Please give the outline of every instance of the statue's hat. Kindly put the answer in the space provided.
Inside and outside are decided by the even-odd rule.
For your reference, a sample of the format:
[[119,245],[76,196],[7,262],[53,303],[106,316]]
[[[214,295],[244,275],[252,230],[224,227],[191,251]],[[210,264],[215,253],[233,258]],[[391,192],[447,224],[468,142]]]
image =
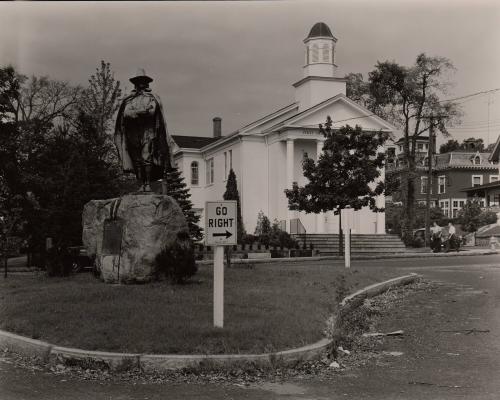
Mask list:
[[136,76],[133,77],[128,80],[134,84],[138,84],[136,83],[144,82],[149,83],[153,81],[153,80],[151,77],[147,76],[145,71],[143,68],[139,68],[137,71]]

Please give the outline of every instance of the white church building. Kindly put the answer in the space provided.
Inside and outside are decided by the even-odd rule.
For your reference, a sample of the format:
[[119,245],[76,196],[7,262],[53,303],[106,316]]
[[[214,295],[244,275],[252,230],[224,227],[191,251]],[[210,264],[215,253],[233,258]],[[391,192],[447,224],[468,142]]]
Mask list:
[[[263,212],[272,221],[276,220],[292,234],[298,225],[303,226],[307,233],[339,233],[339,219],[332,212],[313,214],[289,210],[284,190],[292,187],[293,181],[303,186],[305,182],[301,165],[304,154],[316,159],[322,150],[324,137],[319,131],[318,125],[326,121],[327,116],[331,116],[334,122],[333,127],[338,128],[346,124],[361,126],[363,130],[394,132],[395,127],[346,97],[346,80],[337,76],[336,53],[335,49],[337,41],[326,24],[316,23],[304,41],[305,62],[302,79],[293,84],[295,91],[295,99],[290,105],[274,111],[226,136],[221,136],[221,118],[213,118],[213,137],[174,136],[174,162],[182,172],[191,194],[194,207],[201,215],[201,223],[203,227],[205,201],[221,200],[226,189],[227,179],[231,167],[236,174],[241,203],[243,222],[248,233],[254,232],[259,211]],[[373,212],[366,208],[355,212],[353,233],[364,234],[385,234],[385,214]],[[383,195],[377,198],[377,207],[384,207],[385,199]]]

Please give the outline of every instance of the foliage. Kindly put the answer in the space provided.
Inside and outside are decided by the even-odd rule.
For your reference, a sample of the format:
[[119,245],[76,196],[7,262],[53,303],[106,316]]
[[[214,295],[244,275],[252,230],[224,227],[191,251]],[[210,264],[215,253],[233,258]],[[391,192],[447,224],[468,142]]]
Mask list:
[[[29,78],[19,74],[11,67],[0,68],[0,95],[3,114],[0,119],[2,134],[0,138],[0,173],[12,193],[23,197],[22,212],[25,222],[24,237],[28,242],[31,251],[44,249],[45,236],[54,237],[54,245],[58,247],[81,243],[81,214],[84,203],[94,198],[108,198],[118,194],[117,180],[119,171],[112,161],[114,149],[100,127],[108,123],[112,115],[106,115],[106,119],[95,118],[94,114],[85,112],[82,96],[89,92],[65,82],[36,76]],[[101,100],[101,108],[107,109],[106,102]]]
[[347,82],[357,90],[348,89],[348,93],[355,92],[354,99],[359,98],[359,91],[365,90],[362,104],[368,107],[372,112],[396,125],[403,131],[403,161],[406,168],[401,184],[405,209],[405,218],[404,235],[411,235],[415,222],[415,200],[416,160],[415,156],[417,138],[426,132],[437,131],[446,136],[448,135],[447,127],[457,121],[460,116],[460,112],[457,104],[451,101],[445,102],[441,101],[439,95],[447,93],[448,84],[445,80],[446,75],[455,69],[448,59],[441,57],[430,57],[422,53],[416,57],[415,64],[409,67],[402,66],[392,61],[378,62],[374,70],[369,73],[367,85],[361,85],[359,79],[352,79]]
[[440,146],[439,151],[441,154],[450,152],[454,151],[459,150],[460,146],[459,142],[456,140],[450,139],[445,143]]
[[[489,145],[486,149],[484,145],[483,139],[479,138],[475,138],[471,137],[464,140],[460,143],[456,140],[451,139],[446,142],[440,146],[439,151],[441,153],[445,153],[454,151],[477,151],[481,152],[488,151],[492,151],[494,144]],[[467,146],[472,142],[474,145],[474,149],[472,150]]]
[[482,211],[479,201],[475,200],[472,201],[468,200],[462,209],[458,212],[458,222],[462,225],[462,229],[467,232],[472,232],[477,231],[477,229],[483,226],[495,223],[497,222],[497,216],[495,212],[489,211]]
[[242,239],[245,235],[245,229],[243,223],[241,211],[241,203],[239,194],[237,186],[237,182],[236,175],[231,167],[228,177],[226,186],[226,190],[223,196],[224,200],[237,200],[237,239],[238,243],[241,243]]
[[[404,212],[404,208],[405,207],[388,203],[385,208],[386,222],[386,228],[390,233],[402,235]],[[426,210],[426,206],[422,204],[417,204],[415,212],[415,227],[420,228],[425,227]],[[437,222],[441,226],[446,225],[449,221],[441,209],[436,207],[431,207],[430,210],[431,222]]]
[[256,227],[255,230],[254,235],[257,236],[269,235],[271,231],[271,223],[268,217],[264,215],[263,211],[261,209],[258,214]]
[[323,151],[317,162],[305,155],[303,162],[304,175],[308,181],[304,187],[299,187],[295,182],[292,189],[285,190],[290,209],[316,213],[334,210],[337,215],[343,209],[348,206],[356,210],[366,206],[375,211],[383,211],[376,207],[376,197],[384,192],[384,182],[373,183],[380,177],[380,169],[384,166],[385,154],[378,151],[388,137],[382,132],[365,132],[357,125],[354,129],[348,125],[337,130],[332,128],[332,120],[328,115],[325,127],[320,124],[320,130],[326,139],[324,143]]
[[194,241],[200,241],[203,237],[203,230],[198,224],[200,216],[195,213],[193,209],[193,205],[190,199],[191,195],[187,186],[179,170],[174,166],[167,171],[166,176],[167,187],[168,195],[176,200],[182,210],[187,221],[191,239]]
[[111,69],[110,63],[101,60],[100,68],[96,68],[96,73],[89,78],[89,85],[83,92],[79,100],[78,105],[79,109],[88,116],[92,116],[95,120],[97,131],[101,134],[106,134],[110,128],[111,122],[114,115],[117,111],[120,105],[121,95],[120,82],[115,80],[113,71]]
[[156,264],[156,271],[159,276],[164,275],[171,283],[178,284],[183,284],[191,277],[195,275],[197,271],[197,266],[195,260],[194,249],[187,233],[179,233],[176,241],[171,245],[164,248],[157,256],[155,260]]
[[10,256],[18,254],[19,251],[23,242],[21,237],[24,225],[24,221],[22,215],[22,210],[21,206],[23,200],[21,196],[13,195],[5,184],[4,180],[0,175],[0,260],[3,260],[4,266],[4,277],[7,277],[7,260]]

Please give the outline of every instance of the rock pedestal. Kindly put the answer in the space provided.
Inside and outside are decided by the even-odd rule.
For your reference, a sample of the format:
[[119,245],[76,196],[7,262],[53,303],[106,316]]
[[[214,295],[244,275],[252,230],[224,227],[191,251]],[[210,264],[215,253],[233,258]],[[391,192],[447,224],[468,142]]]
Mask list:
[[189,240],[188,225],[181,209],[174,199],[165,195],[148,193],[144,194],[130,194],[116,199],[100,200],[93,200],[84,205],[83,216],[83,242],[88,254],[96,257],[96,266],[103,280],[108,283],[142,283],[152,281],[155,277],[155,258],[163,248],[176,242]]

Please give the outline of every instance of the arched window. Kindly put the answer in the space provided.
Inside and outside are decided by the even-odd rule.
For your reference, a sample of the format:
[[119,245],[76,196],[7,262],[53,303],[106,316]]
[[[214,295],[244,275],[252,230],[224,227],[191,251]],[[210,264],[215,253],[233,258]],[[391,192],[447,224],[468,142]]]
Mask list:
[[311,56],[311,60],[314,64],[315,63],[319,62],[319,49],[316,43],[312,47]]
[[324,44],[323,46],[322,55],[322,61],[326,63],[329,63],[330,61],[330,47],[328,44]]
[[199,183],[199,171],[198,162],[194,161],[191,164],[191,185],[198,185]]
[[479,155],[476,155],[474,158],[474,163],[475,165],[479,165],[481,163],[481,159]]

